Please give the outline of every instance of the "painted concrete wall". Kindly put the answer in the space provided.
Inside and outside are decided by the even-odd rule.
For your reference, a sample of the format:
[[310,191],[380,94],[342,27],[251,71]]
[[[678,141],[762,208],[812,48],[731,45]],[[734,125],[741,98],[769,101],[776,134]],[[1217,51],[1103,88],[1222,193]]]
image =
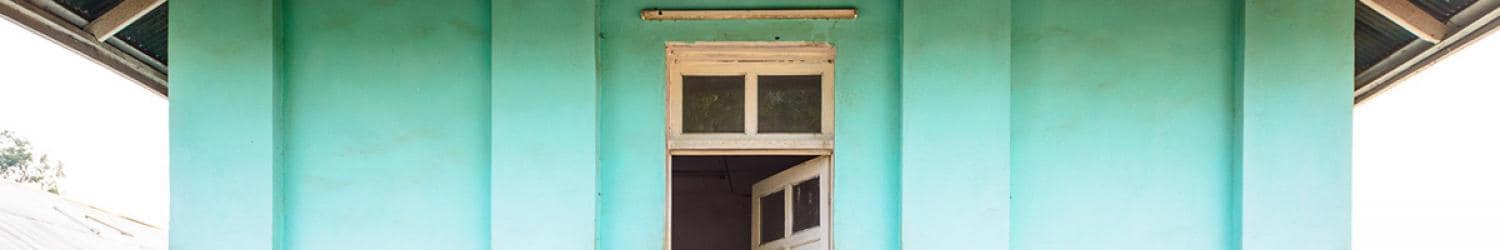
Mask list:
[[364,249],[470,249],[488,246],[489,120],[487,5],[481,0],[424,2],[410,1],[287,1],[283,1],[283,108],[283,153],[284,247],[295,249],[359,248]]
[[1353,10],[1347,7],[1347,2],[1330,1],[1263,0],[1246,2],[1243,8],[1240,49],[1241,67],[1238,73],[1237,109],[1238,141],[1236,188],[1238,227],[1242,249],[1350,249],[1351,173],[1351,142],[1352,92],[1347,91],[1352,80],[1352,26],[1348,23]]
[[1011,211],[1012,90],[1013,0],[995,0],[960,4],[938,1],[908,1],[903,5],[902,86],[901,246],[907,249],[963,249],[981,246],[996,248],[1010,245]]
[[595,245],[598,169],[598,94],[594,10],[595,0],[553,0],[545,1],[515,0],[492,2],[491,7],[492,22],[491,43],[491,136],[490,243],[492,249],[587,249]]
[[1013,246],[1017,249],[1219,249],[1231,247],[1231,186],[1233,145],[1234,39],[1234,7],[1232,2],[1198,1],[1060,1],[1016,0],[1013,111]]
[[271,1],[190,1],[172,3],[169,38],[174,44],[169,48],[179,73],[169,75],[173,93],[169,100],[170,152],[170,193],[169,246],[173,249],[270,249],[278,247],[283,233],[281,140],[282,74],[279,7]]
[[[1349,86],[1352,81],[1352,12],[1348,2],[1275,0],[1213,1],[808,1],[598,1],[184,0],[172,3],[172,247],[179,249],[415,249],[662,249],[666,190],[664,43],[671,41],[825,41],[837,46],[833,229],[837,249],[1348,249]],[[637,12],[654,8],[782,8],[787,7],[855,7],[861,12],[857,20],[701,21],[642,21]]]

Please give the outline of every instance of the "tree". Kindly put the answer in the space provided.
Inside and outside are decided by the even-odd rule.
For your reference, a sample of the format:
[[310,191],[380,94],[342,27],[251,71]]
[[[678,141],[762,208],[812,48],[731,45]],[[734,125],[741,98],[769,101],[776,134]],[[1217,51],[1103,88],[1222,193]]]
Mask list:
[[34,153],[29,141],[16,135],[10,130],[0,130],[0,178],[20,183],[26,183],[35,184],[52,193],[58,193],[58,182],[65,177],[62,162],[49,160],[47,155],[43,154],[38,156]]

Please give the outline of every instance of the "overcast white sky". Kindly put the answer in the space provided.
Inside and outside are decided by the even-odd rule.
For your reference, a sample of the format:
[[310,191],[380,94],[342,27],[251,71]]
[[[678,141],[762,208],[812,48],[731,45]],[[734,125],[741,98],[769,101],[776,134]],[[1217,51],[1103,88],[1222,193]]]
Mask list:
[[1356,107],[1354,115],[1354,249],[1477,249],[1491,250],[1500,249],[1500,76],[1500,40],[1491,35],[1435,64],[1392,89]]
[[64,163],[67,177],[60,185],[63,196],[164,227],[168,217],[168,146],[167,101],[107,69],[6,20],[0,20],[0,129],[13,131],[31,141],[38,150]]
[[[1356,107],[1354,114],[1354,249],[1500,249],[1500,179],[1500,129],[1500,39],[1487,38],[1427,69],[1388,92]],[[120,76],[7,21],[0,21],[0,129],[12,130],[31,140],[40,151],[66,163],[68,177],[62,185],[62,195],[165,227],[168,213],[168,137],[166,101]]]

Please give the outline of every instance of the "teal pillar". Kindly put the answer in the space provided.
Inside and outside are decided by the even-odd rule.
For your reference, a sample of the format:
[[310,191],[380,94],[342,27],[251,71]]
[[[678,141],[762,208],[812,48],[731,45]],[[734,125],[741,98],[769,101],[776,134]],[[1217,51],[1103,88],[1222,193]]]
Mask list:
[[1243,22],[1240,55],[1242,62],[1237,85],[1239,148],[1236,193],[1239,202],[1240,246],[1244,250],[1350,249],[1351,160],[1353,15],[1352,3],[1346,1],[1247,0],[1243,7]]
[[360,0],[339,1],[287,0],[283,2],[285,76],[284,135],[285,248],[298,249],[483,249],[489,246],[491,152],[489,2],[483,0],[416,1]]
[[1236,2],[1224,1],[1013,0],[1011,129],[1011,249],[1130,249],[1173,250],[1224,249],[1231,247],[1231,188],[1234,135],[1233,125],[1234,93]]
[[1010,206],[1010,89],[1011,6],[1009,0],[956,3],[937,1],[908,1],[903,6],[901,163],[901,244],[905,249],[1007,249],[1009,244]]
[[492,102],[491,231],[491,248],[499,249],[593,249],[595,245],[598,100],[595,39],[595,2],[590,0],[544,1],[505,0],[492,3]]
[[281,238],[281,139],[280,135],[282,88],[279,0],[184,0],[171,3],[169,35],[172,67],[170,106],[171,235],[169,244],[171,249],[277,249]]

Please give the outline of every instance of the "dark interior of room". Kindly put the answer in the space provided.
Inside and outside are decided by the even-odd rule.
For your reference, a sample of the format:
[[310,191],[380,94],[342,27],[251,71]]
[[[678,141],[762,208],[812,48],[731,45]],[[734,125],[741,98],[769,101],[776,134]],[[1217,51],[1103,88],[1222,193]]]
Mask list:
[[815,157],[811,156],[673,156],[672,161],[672,227],[671,245],[674,250],[749,250],[751,238],[751,200],[752,184]]

